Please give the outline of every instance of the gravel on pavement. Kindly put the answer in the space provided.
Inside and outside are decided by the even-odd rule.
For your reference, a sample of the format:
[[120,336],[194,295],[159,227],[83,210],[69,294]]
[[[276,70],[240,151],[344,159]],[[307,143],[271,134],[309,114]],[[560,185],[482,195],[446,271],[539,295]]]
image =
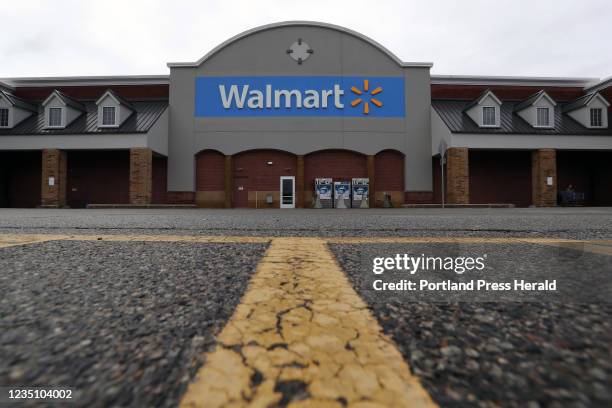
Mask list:
[[[386,333],[392,337],[403,355],[435,401],[443,407],[475,406],[480,407],[612,407],[612,303],[532,302],[417,302],[395,297],[382,301],[375,297],[380,295],[364,286],[367,272],[363,266],[363,253],[372,250],[364,246],[335,244],[331,248],[357,291],[367,303]],[[588,274],[588,270],[576,272]]]
[[263,210],[249,209],[148,209],[69,210],[59,209],[0,209],[0,232],[9,233],[99,233],[120,234],[139,233],[164,234],[250,235],[267,236],[498,236],[503,235],[537,237],[550,237],[586,239],[612,238],[612,208],[526,208],[504,209],[417,209],[396,208],[392,209],[320,209],[267,209]]
[[0,384],[7,386],[66,386],[75,390],[73,407],[108,406],[168,407],[176,406],[189,381],[203,362],[203,353],[214,345],[214,337],[228,320],[245,290],[256,265],[266,248],[266,244],[200,244],[148,242],[70,242],[58,241],[0,249]]

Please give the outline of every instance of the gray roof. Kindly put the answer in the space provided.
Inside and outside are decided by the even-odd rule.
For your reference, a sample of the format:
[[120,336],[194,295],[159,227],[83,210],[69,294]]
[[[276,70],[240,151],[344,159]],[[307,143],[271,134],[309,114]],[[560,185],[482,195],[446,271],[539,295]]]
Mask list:
[[0,94],[6,98],[9,102],[13,106],[33,112],[37,112],[37,107],[34,105],[20,98],[15,96],[11,93],[0,90]]
[[146,133],[153,125],[166,109],[168,105],[168,100],[149,100],[147,101],[134,101],[130,102],[130,106],[134,108],[134,112],[119,128],[98,128],[98,123],[97,119],[98,108],[94,101],[83,102],[84,113],[81,115],[65,128],[61,129],[45,129],[45,119],[42,106],[38,107],[38,113],[34,114],[20,123],[15,127],[11,129],[0,129],[0,136],[5,135],[42,135],[65,134],[105,134]]
[[480,103],[480,102],[487,94],[491,92],[492,91],[488,88],[487,88],[475,99],[466,104],[463,110],[466,111],[470,110],[473,107]]
[[532,105],[539,97],[545,93],[545,91],[544,90],[540,90],[526,99],[521,102],[516,104],[514,107],[514,112],[517,112],[522,110]]
[[108,89],[103,96],[107,93],[108,93],[114,97],[119,103],[133,110],[134,110],[134,108],[131,104],[131,103],[127,101],[117,94],[117,93],[110,89]]
[[584,127],[568,115],[562,113],[564,105],[562,103],[558,103],[554,110],[554,128],[535,128],[516,113],[514,112],[515,106],[522,101],[503,101],[500,111],[500,115],[501,123],[499,128],[481,128],[464,112],[465,106],[473,101],[434,99],[431,104],[435,110],[452,133],[476,133],[499,134],[539,134],[562,135],[612,135],[612,128],[598,129],[591,129]]
[[563,108],[563,112],[569,112],[587,105],[596,95],[598,93],[594,92],[585,95],[569,103],[565,104]]
[[61,92],[57,90],[54,90],[52,94],[56,95],[57,97],[61,99],[64,104],[73,108],[80,111],[85,112],[85,106],[79,102],[76,101]]

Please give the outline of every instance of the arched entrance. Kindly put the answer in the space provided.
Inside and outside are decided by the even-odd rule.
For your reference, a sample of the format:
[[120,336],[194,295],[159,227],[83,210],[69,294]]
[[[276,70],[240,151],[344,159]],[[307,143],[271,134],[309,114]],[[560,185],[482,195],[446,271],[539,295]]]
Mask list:
[[321,150],[309,154],[304,157],[304,206],[309,207],[313,199],[316,178],[331,178],[335,181],[349,181],[353,178],[368,178],[367,156],[363,154],[347,150]]
[[283,151],[268,149],[252,150],[238,153],[232,156],[232,207],[264,208],[281,208],[281,178],[295,177],[297,173],[297,160],[296,155]]

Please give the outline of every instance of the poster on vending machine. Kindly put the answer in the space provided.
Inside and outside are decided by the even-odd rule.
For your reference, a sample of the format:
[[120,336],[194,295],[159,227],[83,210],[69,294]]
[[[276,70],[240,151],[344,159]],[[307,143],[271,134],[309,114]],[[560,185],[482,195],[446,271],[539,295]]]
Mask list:
[[315,178],[315,208],[333,208],[333,199],[332,195],[333,191],[332,178]]
[[352,208],[369,208],[369,178],[352,178]]
[[350,199],[351,187],[350,182],[346,181],[338,181],[334,183],[334,203],[335,208],[350,208]]

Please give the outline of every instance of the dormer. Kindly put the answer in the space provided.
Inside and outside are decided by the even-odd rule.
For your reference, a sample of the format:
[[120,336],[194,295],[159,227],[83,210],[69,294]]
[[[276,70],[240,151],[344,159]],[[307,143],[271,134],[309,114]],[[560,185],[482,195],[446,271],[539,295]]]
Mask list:
[[514,106],[514,112],[516,113],[533,127],[536,128],[554,128],[555,109],[556,103],[544,90],[541,90]]
[[586,95],[576,100],[565,105],[562,111],[567,114],[585,127],[595,129],[604,128],[608,128],[608,108],[610,104],[605,98],[598,93],[594,92]]
[[133,106],[109,89],[95,102],[98,108],[97,118],[98,128],[116,128],[122,125],[125,121],[134,111]]
[[58,91],[54,90],[53,92],[43,103],[45,123],[45,128],[50,129],[60,129],[65,128],[68,126],[85,111],[85,107],[80,103],[72,99]]
[[464,111],[480,128],[496,128],[500,127],[501,108],[502,102],[490,90],[486,90],[480,97],[466,106]]
[[4,90],[0,90],[0,128],[13,128],[37,111],[36,107]]

